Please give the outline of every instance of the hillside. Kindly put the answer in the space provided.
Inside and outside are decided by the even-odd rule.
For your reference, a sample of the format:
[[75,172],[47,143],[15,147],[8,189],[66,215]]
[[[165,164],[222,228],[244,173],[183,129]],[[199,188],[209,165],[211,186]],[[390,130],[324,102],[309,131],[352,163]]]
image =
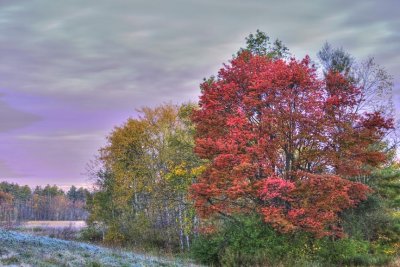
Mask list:
[[47,237],[43,237],[33,236],[16,232],[0,229],[0,265],[3,266],[179,266],[180,264],[161,259],[154,257],[127,252],[119,251],[92,245],[84,243],[55,239]]

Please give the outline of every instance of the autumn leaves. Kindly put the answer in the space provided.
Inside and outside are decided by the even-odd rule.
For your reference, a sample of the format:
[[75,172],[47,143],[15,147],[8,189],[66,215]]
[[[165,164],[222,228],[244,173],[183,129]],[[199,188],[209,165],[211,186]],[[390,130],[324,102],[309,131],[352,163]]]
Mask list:
[[202,215],[207,216],[218,214],[228,215],[243,212],[256,212],[262,214],[266,222],[283,231],[308,231],[320,237],[327,235],[342,236],[342,231],[338,219],[338,214],[345,209],[353,207],[366,198],[370,191],[366,185],[351,181],[352,177],[368,174],[371,168],[384,163],[386,158],[384,152],[374,145],[382,140],[386,132],[393,127],[392,118],[386,117],[378,111],[371,113],[358,113],[356,107],[360,105],[362,91],[347,77],[331,69],[320,78],[308,57],[300,61],[294,59],[286,60],[252,53],[244,49],[227,65],[221,69],[217,78],[208,80],[203,83],[199,109],[194,115],[197,132],[195,150],[200,157],[209,161],[208,167],[192,187],[195,205]]

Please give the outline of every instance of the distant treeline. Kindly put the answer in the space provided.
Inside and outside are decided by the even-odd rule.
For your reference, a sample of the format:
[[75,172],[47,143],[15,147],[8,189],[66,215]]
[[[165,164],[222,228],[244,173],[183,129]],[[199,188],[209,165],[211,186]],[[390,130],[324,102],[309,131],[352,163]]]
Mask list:
[[5,182],[0,182],[0,222],[5,223],[9,223],[17,221],[38,220],[85,220],[88,215],[85,206],[87,197],[90,193],[87,189],[71,186],[69,190],[65,192],[60,188],[55,185],[42,187],[38,186],[33,190],[28,185],[22,186],[17,184]]

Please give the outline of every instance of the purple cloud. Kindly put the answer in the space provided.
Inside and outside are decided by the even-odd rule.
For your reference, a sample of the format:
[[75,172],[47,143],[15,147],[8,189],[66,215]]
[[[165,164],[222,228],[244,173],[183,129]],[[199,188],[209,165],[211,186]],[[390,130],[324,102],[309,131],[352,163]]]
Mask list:
[[200,91],[198,85],[203,78],[213,74],[243,45],[245,37],[258,28],[282,40],[296,56],[301,57],[308,53],[313,57],[325,41],[344,48],[357,58],[361,59],[371,55],[395,77],[394,99],[400,119],[400,57],[398,53],[400,46],[400,20],[396,12],[400,7],[399,0],[380,2],[370,0],[362,1],[260,1],[167,1],[80,1],[22,0],[18,1],[0,1],[0,53],[2,60],[0,67],[0,90],[3,94],[0,100],[0,133],[2,154],[0,158],[0,178],[13,180],[22,175],[30,185],[52,183],[64,185],[75,183],[86,183],[85,166],[105,142],[105,137],[113,128],[135,114],[135,109],[145,105],[153,106],[170,101],[177,103],[192,100],[196,101]]

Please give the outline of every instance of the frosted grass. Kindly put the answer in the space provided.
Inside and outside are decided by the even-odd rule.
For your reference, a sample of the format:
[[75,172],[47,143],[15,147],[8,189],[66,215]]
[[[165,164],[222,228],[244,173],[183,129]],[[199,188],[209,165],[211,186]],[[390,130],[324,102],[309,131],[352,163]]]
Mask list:
[[173,262],[163,259],[151,256],[105,248],[80,242],[68,241],[46,237],[37,236],[0,229],[0,266],[95,266],[187,266],[187,263],[183,265],[183,263]]

